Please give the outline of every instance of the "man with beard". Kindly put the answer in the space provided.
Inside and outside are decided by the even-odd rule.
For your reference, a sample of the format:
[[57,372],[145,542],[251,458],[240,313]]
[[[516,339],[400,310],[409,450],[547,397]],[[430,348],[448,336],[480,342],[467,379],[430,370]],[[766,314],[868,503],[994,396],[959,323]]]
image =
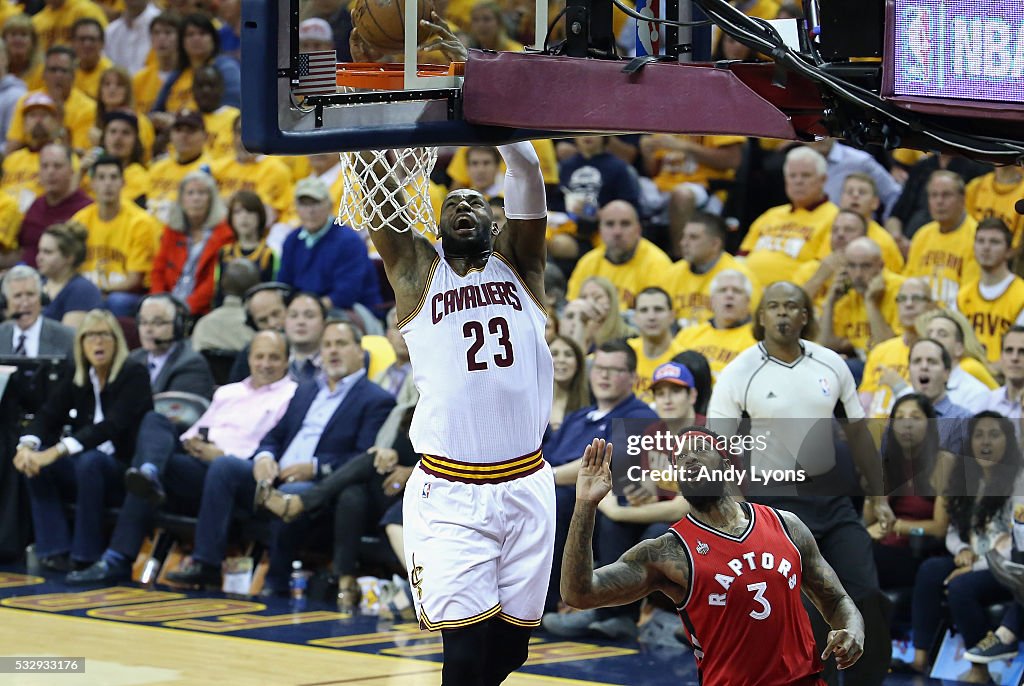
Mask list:
[[[375,225],[370,233],[395,293],[397,326],[407,343],[414,381],[421,394],[409,430],[412,446],[423,456],[407,482],[403,511],[406,561],[421,627],[442,631],[444,658],[442,678],[445,685],[498,684],[526,661],[531,632],[541,621],[554,545],[554,478],[539,449],[550,413],[553,367],[545,336],[544,288],[546,213],[545,187],[537,156],[529,142],[499,147],[506,164],[505,191],[506,227],[500,231],[487,200],[475,189],[451,191],[440,206],[438,248],[407,226],[398,232]],[[379,163],[373,173],[387,185],[372,200],[379,203],[400,188],[393,174]]]
[[567,297],[570,301],[578,298],[586,280],[593,276],[603,276],[614,284],[618,292],[620,310],[633,309],[636,295],[647,287],[660,285],[672,262],[664,252],[652,242],[644,237],[639,215],[635,206],[624,200],[614,200],[601,208],[598,214],[598,228],[601,244],[583,255],[573,269],[568,281]]
[[[810,297],[800,287],[788,282],[775,282],[766,289],[754,318],[754,337],[760,342],[744,351],[719,375],[708,409],[708,426],[727,435],[741,434],[754,445],[747,467],[762,474],[768,469],[804,475],[786,482],[746,483],[750,500],[791,511],[808,526],[864,617],[868,627],[865,657],[847,677],[860,686],[881,684],[887,672],[891,653],[888,624],[871,551],[871,540],[851,502],[850,478],[838,463],[833,438],[837,422],[845,435],[867,493],[886,523],[893,518],[881,485],[880,461],[867,428],[851,372],[838,354],[807,339],[815,338],[816,326]],[[812,611],[817,639],[822,642],[825,628]],[[825,679],[835,679],[830,669]]]
[[[821,686],[822,661],[835,654],[838,669],[846,669],[858,661],[863,651],[864,625],[856,606],[819,550],[812,534],[795,514],[741,501],[726,493],[724,481],[715,479],[731,471],[722,437],[702,427],[691,427],[682,434],[684,441],[673,464],[680,470],[679,486],[691,512],[662,536],[640,542],[612,564],[593,570],[592,540],[597,506],[611,489],[611,444],[596,438],[584,453],[577,483],[577,501],[562,563],[561,592],[567,603],[579,608],[624,605],[660,590],[675,603],[696,659],[700,682],[706,686],[753,684],[760,686]],[[832,628],[819,661],[810,624],[801,603],[801,591],[808,596]]]

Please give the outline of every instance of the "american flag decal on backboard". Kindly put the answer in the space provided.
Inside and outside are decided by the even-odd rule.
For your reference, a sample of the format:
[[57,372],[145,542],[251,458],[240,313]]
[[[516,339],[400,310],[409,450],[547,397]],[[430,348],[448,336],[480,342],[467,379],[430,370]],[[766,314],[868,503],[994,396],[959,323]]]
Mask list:
[[297,69],[297,76],[300,82],[292,88],[295,95],[327,95],[336,93],[336,52],[331,50],[299,54]]

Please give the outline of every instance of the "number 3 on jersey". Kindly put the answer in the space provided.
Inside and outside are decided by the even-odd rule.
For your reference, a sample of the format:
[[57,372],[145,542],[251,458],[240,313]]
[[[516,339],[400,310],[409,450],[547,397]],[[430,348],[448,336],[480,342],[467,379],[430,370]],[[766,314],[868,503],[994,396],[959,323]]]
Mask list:
[[[464,338],[470,339],[471,343],[466,355],[468,371],[480,371],[488,369],[488,361],[478,359],[479,354],[484,345],[486,336],[483,323],[476,320],[466,321],[463,327]],[[498,367],[503,368],[511,366],[514,362],[514,355],[510,337],[508,323],[504,317],[494,317],[487,324],[487,333],[497,337],[497,344],[501,346],[502,352],[493,356],[493,363]]]
[[770,604],[764,595],[768,585],[764,582],[760,582],[747,585],[747,591],[754,591],[754,595],[753,600],[762,606],[760,610],[752,610],[748,615],[756,620],[763,620],[769,617],[772,609]]

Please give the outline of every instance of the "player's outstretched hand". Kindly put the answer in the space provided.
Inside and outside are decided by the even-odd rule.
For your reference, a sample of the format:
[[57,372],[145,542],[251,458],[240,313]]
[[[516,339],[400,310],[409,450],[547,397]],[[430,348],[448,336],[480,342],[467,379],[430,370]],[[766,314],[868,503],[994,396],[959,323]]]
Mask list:
[[424,52],[439,50],[452,62],[465,62],[468,57],[467,48],[459,39],[444,20],[436,11],[431,11],[431,21],[420,19],[420,25],[430,31],[430,37],[417,48]]
[[841,670],[848,668],[858,661],[863,654],[863,637],[846,629],[840,629],[829,632],[828,642],[821,656],[822,660],[827,660],[831,655],[835,655],[837,668]]
[[596,438],[585,450],[581,460],[581,464],[577,479],[576,492],[577,499],[595,502],[600,502],[611,489],[612,484],[610,466],[613,450],[613,445],[603,439]]

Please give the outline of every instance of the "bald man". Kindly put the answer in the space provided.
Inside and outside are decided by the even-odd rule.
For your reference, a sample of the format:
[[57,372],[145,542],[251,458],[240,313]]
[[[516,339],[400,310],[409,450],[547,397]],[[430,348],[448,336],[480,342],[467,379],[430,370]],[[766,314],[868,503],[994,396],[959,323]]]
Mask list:
[[666,278],[672,260],[650,241],[642,237],[642,230],[637,210],[631,203],[621,200],[615,200],[606,204],[599,212],[599,232],[602,244],[584,255],[578,262],[569,279],[567,297],[571,300],[577,298],[584,281],[591,276],[602,276],[610,280],[618,290],[620,310],[633,309],[635,296],[647,287],[658,286]]

